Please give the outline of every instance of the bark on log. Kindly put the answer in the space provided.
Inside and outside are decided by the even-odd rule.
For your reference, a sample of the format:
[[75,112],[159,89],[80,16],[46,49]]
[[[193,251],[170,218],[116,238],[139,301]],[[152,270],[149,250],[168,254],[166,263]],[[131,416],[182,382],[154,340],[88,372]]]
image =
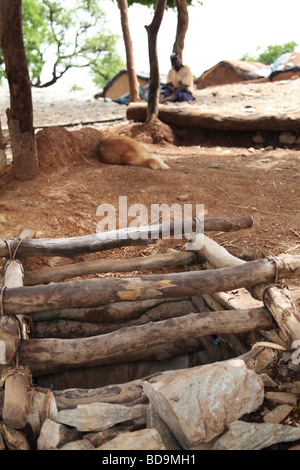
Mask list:
[[[13,429],[21,429],[26,425],[28,417],[29,401],[28,387],[30,380],[30,375],[26,367],[19,367],[19,356],[17,348],[19,341],[26,337],[26,330],[22,316],[17,315],[14,319],[16,325],[11,325],[10,334],[12,335],[10,341],[14,344],[15,350],[13,355],[10,359],[10,363],[15,357],[16,366],[8,369],[4,369],[5,391],[3,413],[3,419],[6,425]],[[15,251],[10,259],[6,260],[4,268],[4,287],[8,289],[13,289],[23,285],[24,270],[21,262],[15,258],[17,252]],[[27,229],[21,229],[17,235],[20,241],[28,237],[34,236],[35,232]],[[3,331],[0,328],[0,339]],[[9,317],[8,322],[12,320]],[[1,321],[5,320],[5,316]]]
[[53,393],[51,390],[43,389],[36,387],[30,391],[29,396],[29,400],[28,423],[31,427],[33,438],[35,440],[39,437],[41,429],[43,423],[46,419],[50,419],[55,420],[58,412],[55,398]]
[[242,265],[214,270],[159,275],[137,276],[133,277],[93,279],[74,281],[38,286],[7,289],[4,293],[4,314],[9,315],[24,314],[62,308],[83,307],[92,307],[122,301],[147,300],[145,299],[166,298],[191,297],[191,296],[231,290],[260,283],[273,281],[275,277],[279,279],[296,277],[300,275],[300,255],[291,256],[285,255],[277,259],[277,265],[271,260],[265,259],[248,262]]
[[139,404],[145,404],[149,401],[144,393],[142,386],[143,382],[142,378],[137,380],[121,384],[109,385],[104,387],[100,387],[92,389],[87,389],[73,388],[65,390],[54,390],[53,392],[58,410],[75,408],[80,404],[86,404],[100,402],[118,404],[129,406],[133,406]]
[[[291,297],[288,288],[285,286],[277,285],[277,278],[280,279],[280,276],[277,276],[276,269],[285,257],[288,263],[288,257],[284,255],[274,259],[273,263],[275,267],[275,283],[269,283],[271,279],[263,281],[256,280],[258,283],[245,285],[254,298],[263,301],[266,306],[273,316],[281,331],[281,338],[285,343],[286,347],[290,347],[293,342],[300,339],[300,309]],[[214,267],[219,268],[225,266],[246,266],[248,263],[237,258],[230,254],[222,247],[205,235],[205,239],[204,246],[198,252],[207,259]],[[296,275],[299,276],[299,269],[291,266],[291,270],[295,270]]]
[[[163,303],[171,302],[175,299],[154,299],[138,301],[119,302],[90,308],[79,308],[61,309],[45,311],[35,313],[31,315],[32,320],[36,322],[54,320],[70,320],[97,323],[101,322],[102,324],[109,323],[124,322],[138,317],[150,309]],[[176,299],[178,301],[187,299]]]
[[[123,246],[139,244],[146,244],[148,236],[155,233],[155,238],[159,238],[165,234],[173,235],[175,231],[184,231],[185,224],[191,223],[192,230],[196,231],[196,220],[190,221],[185,220],[181,221],[163,224],[140,227],[136,229],[122,229],[111,232],[100,233],[85,236],[68,238],[24,240],[18,249],[19,256],[60,256],[71,257],[84,254],[107,250]],[[229,232],[252,227],[253,223],[253,218],[249,216],[234,218],[210,218],[204,219],[204,231],[221,231]],[[6,242],[0,238],[0,256],[7,257],[9,253]],[[13,251],[18,244],[19,240],[13,238],[10,242]]]
[[179,318],[170,319],[145,325],[125,328],[115,332],[90,338],[85,338],[72,340],[48,339],[35,339],[23,341],[20,347],[20,363],[28,365],[33,375],[44,375],[59,371],[102,364],[105,364],[128,361],[128,355],[138,357],[139,351],[147,349],[159,344],[173,342],[209,334],[236,333],[246,332],[255,329],[267,329],[272,327],[269,314],[264,307],[257,309],[247,309],[238,311],[214,312],[205,315],[201,314],[192,314]]
[[44,268],[37,271],[29,271],[25,272],[24,285],[31,286],[39,284],[46,284],[52,282],[57,282],[88,274],[122,272],[140,271],[162,267],[173,266],[182,266],[192,264],[195,260],[195,256],[193,252],[177,252],[173,249],[170,253],[151,255],[150,256],[119,260],[109,259],[84,262],[49,268]]
[[[182,127],[194,127],[206,129],[241,131],[256,131],[260,130],[273,131],[299,131],[299,125],[300,115],[299,111],[285,113],[265,112],[264,114],[258,113],[243,113],[221,114],[218,112],[210,112],[187,105],[178,106],[172,105],[165,106],[161,104],[158,108],[158,118],[163,122],[167,124]],[[127,109],[127,120],[140,121],[144,122],[146,119],[146,105],[143,103],[131,103]]]
[[86,337],[109,333],[125,327],[140,325],[148,323],[151,321],[158,321],[181,316],[191,313],[195,313],[196,309],[190,300],[175,302],[168,302],[162,303],[156,307],[150,309],[140,316],[123,321],[120,318],[108,323],[102,322],[100,317],[96,323],[68,320],[57,320],[32,322],[30,338],[45,338],[49,337],[66,339]]
[[25,374],[21,372],[18,372],[18,369],[13,369],[11,375],[8,376],[5,381],[5,390],[3,412],[3,420],[7,426],[13,429],[22,429],[26,425],[27,421],[29,401],[28,386],[28,380]]

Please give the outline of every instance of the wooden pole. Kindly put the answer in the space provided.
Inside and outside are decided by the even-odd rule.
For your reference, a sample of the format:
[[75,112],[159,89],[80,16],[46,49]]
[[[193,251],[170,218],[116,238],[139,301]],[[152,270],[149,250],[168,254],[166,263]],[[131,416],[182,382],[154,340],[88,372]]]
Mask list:
[[278,258],[276,267],[273,260],[265,259],[250,262],[237,266],[213,270],[157,275],[134,276],[128,277],[79,280],[39,286],[22,287],[11,289],[6,289],[3,297],[4,311],[6,315],[25,314],[62,308],[85,307],[90,307],[108,304],[113,302],[134,301],[152,299],[187,297],[231,290],[266,282],[271,282],[276,279],[300,277],[300,255],[291,256],[286,255]]
[[37,271],[29,271],[25,272],[24,285],[30,286],[40,284],[46,284],[50,282],[57,282],[79,276],[89,274],[123,272],[140,271],[162,267],[173,266],[182,266],[192,264],[195,260],[195,253],[190,251],[179,252],[172,250],[166,253],[128,259],[117,260],[113,259],[104,259],[65,265],[42,269]]
[[11,374],[6,377],[5,382],[5,388],[3,412],[3,420],[7,426],[13,429],[22,429],[27,423],[29,399],[28,388],[28,379],[29,375],[24,368],[13,368]]
[[[143,245],[149,243],[148,238],[151,238],[151,234],[155,234],[155,238],[159,238],[166,234],[172,235],[178,231],[183,230],[186,225],[190,223],[193,231],[196,231],[196,219],[139,227],[135,229],[124,229],[78,237],[51,239],[28,239],[24,240],[18,249],[19,256],[56,256],[73,257],[79,255],[112,249],[123,246],[134,245]],[[252,227],[253,223],[253,218],[249,216],[234,218],[208,218],[204,219],[204,231],[222,231],[229,232]],[[7,257],[9,254],[7,245],[4,239],[0,239],[0,256]],[[9,241],[13,251],[18,244],[18,239],[13,239]]]
[[65,370],[87,367],[103,364],[119,363],[136,360],[140,357],[142,350],[145,355],[148,350],[157,345],[165,343],[166,344],[210,334],[235,333],[247,332],[256,329],[267,329],[272,327],[269,312],[264,308],[251,309],[193,314],[161,321],[122,329],[108,334],[78,339],[59,339],[53,338],[24,340],[20,347],[20,362],[29,366],[33,376],[45,375]]
[[[34,322],[37,322],[53,320],[68,320],[86,322],[107,324],[116,323],[121,323],[139,317],[149,310],[165,303],[174,301],[174,299],[163,298],[165,299],[152,299],[137,301],[130,301],[118,302],[92,307],[57,309],[37,312],[32,314],[31,317]],[[177,298],[176,301],[187,300],[183,299]]]
[[[190,300],[160,302],[157,306],[149,307],[137,316],[137,310],[132,307],[131,316],[125,304],[125,314],[120,310],[118,315],[111,316],[111,321],[108,322],[105,318],[105,310],[103,311],[104,315],[102,315],[100,310],[98,317],[94,314],[93,318],[93,322],[81,321],[70,319],[60,319],[43,320],[43,316],[47,318],[47,312],[43,312],[43,314],[39,314],[39,321],[34,321],[35,313],[32,317],[34,323],[31,327],[31,338],[45,338],[49,337],[64,338],[68,339],[78,337],[85,337],[105,334],[126,327],[144,324],[153,321],[158,321],[170,318],[179,317],[187,314],[196,312],[195,307]],[[144,305],[148,302],[144,300]]]

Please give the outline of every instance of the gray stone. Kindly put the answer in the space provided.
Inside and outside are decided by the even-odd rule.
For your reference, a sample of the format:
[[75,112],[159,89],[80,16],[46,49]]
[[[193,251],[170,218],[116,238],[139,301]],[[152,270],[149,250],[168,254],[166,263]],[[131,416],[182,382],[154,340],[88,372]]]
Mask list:
[[293,406],[297,404],[298,396],[296,393],[284,392],[266,392],[265,397],[266,399],[272,403],[277,404],[286,404],[291,405]]
[[42,425],[40,434],[37,440],[37,450],[46,450],[55,449],[61,446],[70,441],[73,441],[78,438],[78,430],[70,428],[62,424],[56,422],[50,419],[46,419]]
[[117,404],[103,403],[94,403],[79,405],[76,408],[72,409],[61,410],[56,417],[56,422],[75,427],[79,431],[87,432],[92,431],[98,431],[106,429],[118,423],[142,417],[144,414],[144,408],[140,405],[129,407]]
[[279,405],[271,411],[264,416],[263,420],[267,423],[273,423],[278,424],[282,422],[288,415],[291,411],[292,411],[293,407],[288,405]]
[[137,431],[121,433],[117,437],[97,448],[96,450],[143,450],[141,451],[150,450],[166,450],[161,438],[158,432],[154,429],[142,429]]
[[270,446],[276,443],[294,441],[300,439],[300,428],[298,428],[286,425],[266,423],[248,423],[240,421],[230,423],[228,432],[224,433],[214,444],[212,448],[214,450],[259,450]]
[[216,363],[186,370],[181,370],[171,375],[165,374],[157,377],[157,381],[145,382],[143,388],[153,407],[170,429],[182,447],[188,449],[196,446],[203,442],[209,442],[216,436],[222,433],[227,425],[240,417],[257,409],[263,401],[264,395],[263,381],[256,373],[250,370],[234,367],[227,364]]
[[66,444],[62,446],[59,450],[93,450],[95,449],[93,445],[90,441],[86,439],[82,439],[82,440],[73,441]]

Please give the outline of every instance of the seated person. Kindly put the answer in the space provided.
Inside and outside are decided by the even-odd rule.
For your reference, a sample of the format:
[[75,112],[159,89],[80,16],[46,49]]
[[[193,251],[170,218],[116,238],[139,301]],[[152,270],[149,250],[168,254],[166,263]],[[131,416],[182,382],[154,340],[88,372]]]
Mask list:
[[172,67],[168,74],[167,79],[167,84],[162,88],[161,93],[161,103],[169,101],[176,102],[192,101],[195,99],[193,95],[194,88],[193,77],[192,73],[190,69],[187,65],[182,65],[179,54],[173,53],[170,58],[171,60]]

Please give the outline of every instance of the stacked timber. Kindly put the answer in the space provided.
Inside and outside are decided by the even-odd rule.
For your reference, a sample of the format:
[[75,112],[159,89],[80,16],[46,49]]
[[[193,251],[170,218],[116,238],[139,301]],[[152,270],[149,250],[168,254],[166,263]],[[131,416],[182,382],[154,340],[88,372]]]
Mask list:
[[[300,439],[299,428],[269,422],[256,424],[241,422],[240,418],[258,409],[265,398],[265,384],[261,372],[276,360],[279,352],[292,350],[300,339],[300,311],[282,280],[300,277],[300,256],[285,255],[251,261],[244,261],[231,255],[206,234],[211,231],[233,231],[252,227],[252,217],[204,219],[203,246],[196,250],[169,252],[124,260],[106,259],[45,268],[38,271],[24,271],[22,260],[27,257],[52,256],[70,257],[112,249],[127,245],[151,243],[152,226],[137,229],[141,237],[133,237],[128,228],[109,235],[101,234],[65,239],[35,239],[31,232],[24,231],[12,239],[0,239],[0,254],[4,259],[4,282],[1,290],[0,347],[1,373],[0,408],[0,446],[5,449],[158,450],[249,448],[263,448],[282,441],[296,441]],[[257,307],[241,308],[228,293],[238,288],[246,288],[250,298],[257,301]],[[170,270],[174,267],[180,272],[162,274],[147,274],[147,270],[163,268]],[[85,278],[85,275],[114,273],[114,277]],[[160,236],[166,227],[160,224],[157,228]],[[174,233],[178,222],[167,227]],[[234,437],[240,435],[238,443]]]

